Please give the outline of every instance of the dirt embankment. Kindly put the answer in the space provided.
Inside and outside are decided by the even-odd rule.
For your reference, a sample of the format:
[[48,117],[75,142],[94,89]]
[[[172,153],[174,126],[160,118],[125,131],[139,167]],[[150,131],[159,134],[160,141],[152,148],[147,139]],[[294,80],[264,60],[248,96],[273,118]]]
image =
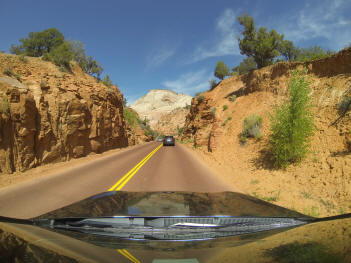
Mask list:
[[[203,97],[193,98],[189,115],[187,115],[182,139],[194,148],[206,162],[215,168],[227,183],[243,192],[277,204],[315,216],[324,216],[351,212],[351,113],[349,112],[335,123],[340,116],[337,106],[345,95],[351,95],[351,49],[346,49],[328,58],[302,63],[280,63],[254,71],[242,76],[234,76],[224,80],[214,90],[203,93]],[[278,170],[272,169],[266,155],[269,133],[269,115],[272,111],[272,106],[281,103],[287,96],[288,83],[293,69],[307,67],[309,77],[312,81],[311,88],[316,129],[311,144],[311,152],[300,164],[292,165],[285,170]],[[263,136],[261,140],[249,139],[245,145],[240,145],[239,136],[242,131],[242,123],[244,118],[252,114],[262,115],[263,121]]]
[[123,117],[123,96],[116,86],[108,87],[86,74],[75,63],[71,72],[63,72],[50,62],[43,61],[39,58],[27,57],[23,58],[14,55],[0,54],[0,173],[11,173],[17,171],[22,171],[40,165],[81,157],[93,152],[100,153],[110,149],[127,146],[135,141],[132,134],[127,131],[128,128]]

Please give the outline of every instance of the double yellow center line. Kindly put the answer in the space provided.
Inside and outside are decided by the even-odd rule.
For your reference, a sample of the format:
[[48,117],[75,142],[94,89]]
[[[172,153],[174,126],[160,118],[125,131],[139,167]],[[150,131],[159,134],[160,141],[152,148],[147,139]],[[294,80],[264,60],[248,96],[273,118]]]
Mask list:
[[162,144],[161,144],[150,153],[135,166],[126,174],[114,185],[107,191],[120,191],[124,186],[138,171],[158,150],[162,147]]
[[125,249],[117,249],[118,252],[131,261],[135,263],[142,263],[130,253]]

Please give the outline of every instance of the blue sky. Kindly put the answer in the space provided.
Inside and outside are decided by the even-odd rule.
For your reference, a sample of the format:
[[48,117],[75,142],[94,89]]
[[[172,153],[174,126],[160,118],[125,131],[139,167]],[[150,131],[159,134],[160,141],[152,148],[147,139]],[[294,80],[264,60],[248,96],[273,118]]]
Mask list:
[[351,42],[351,0],[279,1],[274,0],[238,1],[218,0],[214,1],[196,0],[137,0],[119,1],[63,0],[57,1],[45,0],[27,1],[1,0],[0,33],[0,50],[8,52],[11,43],[18,44],[18,39],[27,36],[28,32],[40,31],[54,26],[65,35],[66,39],[82,41],[85,45],[86,53],[96,58],[104,68],[104,74],[109,74],[113,81],[118,86],[130,103],[144,95],[151,89],[170,89],[192,95],[209,87],[208,81],[213,78],[213,71],[217,61],[222,60],[231,68],[239,64],[244,57],[240,53],[236,39],[241,29],[237,21],[239,15],[246,13],[254,17],[256,26],[266,26],[269,30],[273,28],[300,47],[306,47],[317,44],[336,51],[341,49]]

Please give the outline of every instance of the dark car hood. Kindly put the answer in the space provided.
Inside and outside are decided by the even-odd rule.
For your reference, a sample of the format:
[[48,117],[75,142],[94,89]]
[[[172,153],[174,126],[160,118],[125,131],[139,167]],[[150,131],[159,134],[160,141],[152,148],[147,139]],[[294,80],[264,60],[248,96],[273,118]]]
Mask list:
[[248,196],[238,193],[231,192],[211,193],[177,192],[134,192],[112,191],[99,194],[62,208],[42,215],[36,218],[56,218],[79,217],[133,216],[212,216],[216,215],[239,216],[274,217],[308,217],[301,214],[273,204]]

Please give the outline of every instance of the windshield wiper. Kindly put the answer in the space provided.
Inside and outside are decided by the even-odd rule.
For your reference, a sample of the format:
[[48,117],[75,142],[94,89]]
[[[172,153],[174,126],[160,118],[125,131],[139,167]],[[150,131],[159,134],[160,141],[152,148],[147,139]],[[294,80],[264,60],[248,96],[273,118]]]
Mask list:
[[237,217],[221,216],[199,217],[177,216],[175,217],[117,217],[95,218],[74,218],[52,219],[41,219],[36,221],[36,224],[55,229],[74,231],[95,235],[99,235],[131,239],[147,239],[170,240],[199,240],[230,236],[253,233],[282,228],[294,227],[308,223],[305,219],[292,218],[260,217]]

